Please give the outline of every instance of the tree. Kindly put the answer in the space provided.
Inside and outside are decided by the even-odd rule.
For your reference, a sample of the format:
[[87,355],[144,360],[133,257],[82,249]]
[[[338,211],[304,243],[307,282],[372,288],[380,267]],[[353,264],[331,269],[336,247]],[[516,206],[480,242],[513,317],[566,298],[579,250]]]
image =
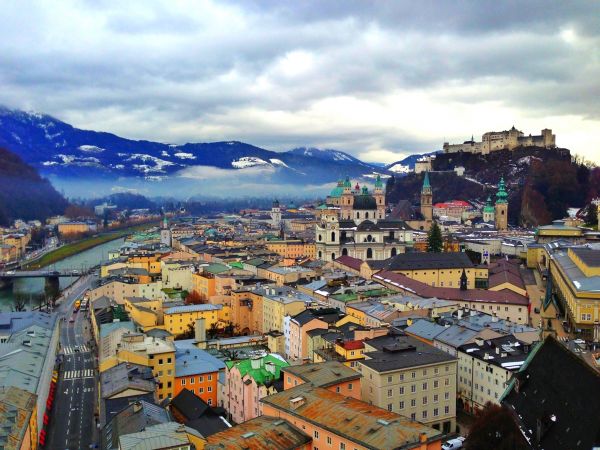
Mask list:
[[489,449],[502,450],[526,450],[530,448],[526,443],[511,414],[505,407],[488,402],[471,427],[464,446],[465,450],[485,450]]
[[15,294],[13,301],[12,311],[17,312],[21,312],[26,310],[26,302],[25,295],[21,294]]
[[586,225],[592,226],[597,225],[598,225],[598,214],[597,216],[598,210],[597,205],[593,204],[595,203],[590,203],[587,208],[585,219]]
[[188,323],[188,328],[184,332],[180,334],[175,337],[175,340],[192,339],[195,337],[195,328],[194,323],[190,323],[189,325]]
[[192,291],[192,292],[188,294],[185,298],[185,303],[189,305],[192,304],[201,304],[206,303],[206,300],[204,296],[196,291]]
[[207,335],[208,339],[213,339],[218,335],[219,331],[219,330],[218,326],[216,322],[213,322],[207,331]]
[[428,240],[427,251],[430,252],[441,253],[443,246],[443,240],[441,230],[439,226],[434,222],[428,234]]

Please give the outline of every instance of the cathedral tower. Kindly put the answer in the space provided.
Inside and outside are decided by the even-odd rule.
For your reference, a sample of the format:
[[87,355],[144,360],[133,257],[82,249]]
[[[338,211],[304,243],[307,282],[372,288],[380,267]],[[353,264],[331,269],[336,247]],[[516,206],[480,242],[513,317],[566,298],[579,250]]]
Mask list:
[[502,231],[506,231],[508,228],[508,195],[505,189],[505,183],[503,177],[502,177],[498,186],[498,191],[496,195],[495,212],[495,225],[497,230]]
[[374,191],[373,196],[375,198],[377,207],[376,218],[377,220],[381,220],[385,219],[385,193],[383,187],[383,183],[379,174],[378,174],[376,179]]
[[491,223],[490,224],[494,222],[495,210],[494,206],[492,205],[491,198],[492,197],[488,196],[486,204],[484,208],[483,209],[483,222],[487,223]]
[[347,220],[352,218],[352,214],[354,199],[352,188],[350,180],[347,175],[342,186],[343,188],[340,203],[341,219]]
[[425,171],[424,179],[421,194],[421,213],[425,220],[432,220],[433,218],[432,190],[429,179],[428,171]]

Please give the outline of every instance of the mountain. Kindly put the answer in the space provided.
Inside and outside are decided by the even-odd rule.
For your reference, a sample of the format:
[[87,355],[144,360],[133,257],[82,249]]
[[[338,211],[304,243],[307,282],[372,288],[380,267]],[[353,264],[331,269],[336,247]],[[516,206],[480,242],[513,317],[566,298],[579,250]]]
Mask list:
[[[504,176],[509,195],[509,221],[513,224],[532,226],[549,223],[551,220],[564,218],[569,207],[583,207],[600,194],[600,169],[587,166],[572,158],[568,149],[548,149],[536,147],[529,147],[494,152],[488,155],[478,155],[467,153],[437,154],[433,164],[433,171],[430,175],[434,203],[456,199],[483,203],[488,196],[494,197],[499,179]],[[396,176],[388,181],[387,200],[393,203],[404,198],[418,204],[423,175],[411,174],[400,177]],[[465,177],[459,177],[452,170],[459,165],[465,168]]]
[[[48,115],[27,112],[0,107],[0,145],[12,150],[58,185],[68,190],[72,188],[77,190],[94,180],[105,188],[117,183],[124,188],[147,189],[146,193],[161,194],[190,185],[190,180],[194,180],[195,193],[206,192],[206,188],[217,191],[242,190],[242,186],[256,186],[265,184],[298,186],[319,185],[333,182],[347,175],[354,178],[371,175],[375,172],[388,173],[384,169],[363,162],[341,151],[310,148],[298,148],[285,152],[275,152],[238,141],[203,143],[188,143],[181,145],[126,139],[113,134],[79,129]],[[143,184],[139,181],[156,182],[149,193],[148,183]],[[222,182],[227,178],[231,179],[229,185]]]
[[385,166],[385,169],[391,172],[398,174],[404,174],[409,173],[414,170],[416,161],[423,157],[428,156],[432,156],[441,153],[440,151],[430,152],[431,153],[409,155],[408,157]]
[[63,213],[68,204],[64,197],[56,191],[49,181],[41,177],[34,168],[24,163],[19,156],[3,148],[0,148],[0,225],[8,225],[16,219],[31,220],[37,219],[43,221],[50,216]]

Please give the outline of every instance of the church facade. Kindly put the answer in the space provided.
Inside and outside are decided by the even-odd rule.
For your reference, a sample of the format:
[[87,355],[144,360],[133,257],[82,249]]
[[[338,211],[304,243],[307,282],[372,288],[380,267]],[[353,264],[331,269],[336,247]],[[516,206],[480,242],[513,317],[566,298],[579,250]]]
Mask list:
[[386,220],[386,211],[385,192],[381,178],[378,175],[372,193],[366,186],[360,187],[357,183],[353,188],[349,178],[340,181],[327,198],[325,205],[319,206],[320,218],[315,229],[316,258],[326,261],[331,261],[341,256],[346,255],[364,260],[383,260],[405,251],[407,246],[413,246],[413,236],[412,229],[405,221]]

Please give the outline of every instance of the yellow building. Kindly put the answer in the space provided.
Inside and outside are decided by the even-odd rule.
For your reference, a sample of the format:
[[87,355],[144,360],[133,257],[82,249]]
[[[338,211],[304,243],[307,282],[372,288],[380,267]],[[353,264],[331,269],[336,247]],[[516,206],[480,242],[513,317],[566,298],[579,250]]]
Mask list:
[[62,236],[64,236],[94,232],[97,230],[96,224],[92,223],[92,224],[85,222],[65,222],[57,225],[58,233]]
[[[414,280],[419,281],[433,287],[460,287],[460,279],[464,269],[467,279],[467,287],[470,289],[474,288],[487,289],[489,273],[486,265],[479,266],[474,264],[464,252],[438,253],[420,253],[415,252],[400,254],[393,258],[383,261],[374,261],[364,262],[361,267],[361,273],[365,272],[368,278],[381,269],[392,272],[402,274]],[[365,264],[369,267],[371,271],[364,269]]]
[[568,241],[574,244],[583,243],[585,240],[583,229],[575,227],[566,226],[565,221],[563,220],[555,220],[551,225],[541,226],[536,230],[535,238],[538,243],[543,244],[558,240],[563,240]]
[[162,281],[159,280],[155,282],[141,284],[137,283],[121,281],[111,281],[88,291],[91,302],[103,296],[109,297],[119,304],[124,304],[126,298],[131,297],[142,297],[151,299],[162,298],[163,296],[162,287]]
[[[2,442],[0,445],[3,449],[11,449],[34,450],[38,448],[38,431],[37,418],[36,395],[20,388],[13,386],[0,386],[0,423],[2,423]],[[40,404],[41,409],[46,405]]]
[[214,327],[221,328],[228,324],[231,319],[230,306],[207,304],[199,304],[197,305],[187,305],[170,308],[164,311],[164,328],[172,334],[177,335],[181,334],[187,331],[195,325],[197,319],[203,318],[207,330]]
[[9,253],[15,254],[15,259],[21,258],[26,252],[26,247],[30,241],[30,234],[16,233],[2,236],[2,244],[16,248],[13,252],[9,251]]
[[120,329],[101,338],[101,349],[99,369],[101,373],[123,362],[126,362],[143,365],[151,368],[157,381],[157,396],[159,400],[173,397],[175,373],[175,348],[172,342],[138,333],[131,333],[126,330]]
[[314,243],[309,243],[302,240],[275,240],[266,242],[266,248],[270,251],[276,253],[285,258],[307,258],[314,259],[316,254],[316,248]]
[[266,333],[272,331],[283,331],[283,326],[284,318],[288,315],[292,317],[306,309],[306,296],[290,288],[282,287],[276,288],[267,288],[266,293],[262,295],[263,315],[262,332]]
[[162,299],[154,299],[154,300],[141,297],[130,297],[125,299],[124,306],[125,311],[129,314],[131,320],[145,331],[153,328],[162,327],[163,321],[163,312]]
[[198,294],[203,299],[209,299],[216,294],[215,275],[211,273],[207,272],[201,273],[192,273],[192,291]]
[[575,333],[583,338],[596,341],[600,340],[600,250],[572,247],[567,249],[558,249],[553,252],[549,264],[552,287],[566,313],[566,317],[570,327]]

